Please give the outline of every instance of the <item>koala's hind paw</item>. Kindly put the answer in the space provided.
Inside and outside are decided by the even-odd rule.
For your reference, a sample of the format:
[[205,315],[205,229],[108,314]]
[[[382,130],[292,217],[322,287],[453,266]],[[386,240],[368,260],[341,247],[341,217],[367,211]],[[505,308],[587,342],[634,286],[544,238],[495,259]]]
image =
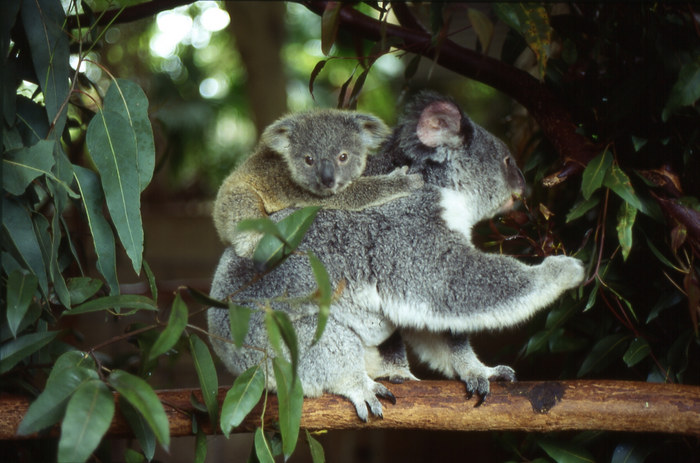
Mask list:
[[355,391],[349,394],[343,394],[354,404],[358,416],[363,422],[367,422],[369,418],[369,413],[383,419],[383,408],[381,403],[377,397],[385,398],[393,404],[396,404],[396,398],[390,390],[381,384],[370,380],[372,384],[368,389],[361,391]]
[[516,379],[514,370],[507,366],[503,365],[499,365],[495,367],[484,367],[468,372],[462,376],[462,380],[465,384],[468,397],[471,398],[476,394],[478,398],[477,402],[474,406],[478,406],[482,404],[490,392],[490,381],[508,381],[512,382]]

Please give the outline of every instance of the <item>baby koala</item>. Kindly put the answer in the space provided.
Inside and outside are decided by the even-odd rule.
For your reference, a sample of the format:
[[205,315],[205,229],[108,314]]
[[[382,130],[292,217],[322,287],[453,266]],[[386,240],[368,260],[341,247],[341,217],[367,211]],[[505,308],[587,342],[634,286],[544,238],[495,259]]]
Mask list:
[[254,232],[239,232],[236,225],[243,219],[260,218],[289,207],[320,206],[325,208],[356,211],[381,204],[406,195],[423,185],[422,177],[417,174],[408,175],[405,166],[385,175],[361,177],[369,153],[380,146],[390,133],[388,127],[377,117],[363,113],[341,110],[318,110],[285,116],[266,128],[254,153],[226,178],[219,190],[214,205],[213,217],[217,231],[223,242],[232,245],[240,257],[251,257],[262,235]]

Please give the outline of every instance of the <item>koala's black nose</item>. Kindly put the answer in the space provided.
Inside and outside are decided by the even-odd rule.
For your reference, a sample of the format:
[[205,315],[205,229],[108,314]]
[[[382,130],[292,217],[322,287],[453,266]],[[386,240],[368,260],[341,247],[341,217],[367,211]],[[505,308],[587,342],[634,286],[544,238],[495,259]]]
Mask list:
[[330,160],[326,159],[322,159],[318,165],[318,171],[320,180],[323,185],[329,188],[333,187],[335,184],[335,166]]

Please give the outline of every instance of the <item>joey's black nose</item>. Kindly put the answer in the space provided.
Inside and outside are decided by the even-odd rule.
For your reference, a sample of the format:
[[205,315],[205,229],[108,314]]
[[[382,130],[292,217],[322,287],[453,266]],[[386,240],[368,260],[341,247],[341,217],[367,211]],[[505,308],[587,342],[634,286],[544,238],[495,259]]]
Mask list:
[[319,162],[318,167],[318,171],[320,180],[323,185],[329,188],[333,187],[335,184],[335,167],[331,161],[327,159],[324,159]]

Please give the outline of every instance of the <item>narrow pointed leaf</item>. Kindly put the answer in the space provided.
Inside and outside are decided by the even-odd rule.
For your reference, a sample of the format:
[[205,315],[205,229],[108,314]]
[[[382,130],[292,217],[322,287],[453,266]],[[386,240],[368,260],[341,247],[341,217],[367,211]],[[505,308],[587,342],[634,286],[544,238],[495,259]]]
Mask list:
[[154,301],[146,296],[136,295],[120,295],[116,296],[105,296],[82,304],[69,311],[64,312],[63,315],[75,315],[104,310],[113,310],[116,308],[120,308],[157,311],[158,309]]
[[221,308],[228,308],[229,306],[227,302],[216,299],[209,296],[196,289],[191,287],[187,287],[187,291],[192,297],[195,301],[203,305],[212,307]]
[[99,280],[87,277],[76,277],[70,279],[67,284],[70,294],[71,302],[74,304],[80,304],[94,295],[103,285],[101,281]]
[[148,461],[152,460],[154,456],[156,448],[156,439],[155,434],[141,414],[133,407],[128,400],[123,400],[119,402],[120,409],[126,420],[138,441],[145,456]]
[[630,344],[627,350],[623,356],[624,361],[628,367],[632,367],[641,361],[649,355],[651,351],[650,347],[648,343],[645,339],[641,338],[635,338]]
[[255,453],[258,459],[259,463],[274,463],[274,458],[269,444],[261,428],[257,428],[254,437],[254,441]]
[[233,428],[237,427],[260,400],[265,386],[265,375],[260,365],[251,368],[242,373],[235,381],[233,385],[226,395],[222,406],[220,422],[221,429],[227,438]]
[[218,387],[218,379],[214,363],[207,345],[197,336],[193,334],[189,336],[190,344],[190,350],[199,381],[204,402],[207,408],[210,419],[212,423],[218,422],[218,403],[217,399]]
[[316,439],[312,437],[311,433],[306,429],[305,431],[308,444],[313,463],[325,463],[325,456],[323,447]]
[[279,404],[279,423],[283,446],[283,452],[286,460],[290,457],[296,446],[299,434],[303,400],[303,393],[300,381],[293,373],[291,364],[282,358],[277,357],[273,359],[273,367],[277,388],[277,392]]
[[667,102],[662,113],[662,119],[665,123],[674,112],[683,107],[693,105],[700,97],[700,57],[696,57],[694,60],[687,63],[682,67],[679,73],[678,79],[672,88]]
[[187,324],[188,318],[188,310],[186,305],[182,299],[179,293],[177,293],[173,303],[171,311],[166,328],[160,334],[151,348],[149,355],[149,361],[165,353],[169,350],[176,344]]
[[296,377],[297,368],[299,359],[299,350],[297,337],[288,315],[286,313],[279,311],[272,311],[272,318],[278,329],[282,339],[289,352],[293,373]]
[[548,455],[558,463],[595,463],[596,459],[584,448],[569,443],[547,440],[539,440],[538,444]]
[[133,128],[123,116],[114,111],[102,110],[91,121],[87,129],[86,140],[89,152],[99,171],[106,202],[121,242],[131,260],[135,271],[138,275],[141,269],[143,246],[143,232],[140,211],[140,184],[137,163],[138,156],[136,138]]
[[61,435],[58,447],[58,463],[77,463],[85,461],[97,447],[108,429],[114,414],[114,398],[107,386],[99,380],[90,380],[81,384],[68,402],[61,427]]
[[137,161],[136,166],[138,171],[139,185],[139,190],[143,191],[151,181],[155,163],[155,149],[152,129],[148,113],[148,100],[144,92],[135,82],[125,79],[116,79],[109,88],[104,99],[104,110],[114,111],[120,114],[131,126],[136,139],[137,155]]
[[34,353],[51,342],[60,332],[58,331],[50,331],[46,332],[39,332],[24,335],[0,345],[0,374],[4,374],[13,368],[16,364]]
[[41,140],[35,145],[6,153],[3,158],[2,173],[3,188],[10,193],[16,196],[23,194],[27,187],[33,180],[42,175],[52,175],[51,170],[54,164],[53,149],[56,142],[47,140]]
[[229,310],[229,319],[231,335],[235,345],[240,348],[242,345],[248,331],[250,317],[252,312],[252,309],[234,304],[230,304],[228,308]]
[[13,336],[16,337],[20,325],[29,307],[38,285],[38,281],[35,275],[19,270],[15,270],[9,274],[7,284],[7,317],[8,325]]
[[579,203],[572,208],[566,217],[566,224],[583,216],[600,203],[600,199],[598,195],[595,195]]
[[599,371],[614,361],[618,359],[624,350],[624,346],[629,337],[623,334],[613,334],[603,338],[596,343],[586,358],[578,371],[577,376],[581,377],[592,371]]
[[313,343],[317,342],[323,333],[330,313],[330,306],[333,294],[329,276],[325,268],[319,259],[311,252],[309,252],[309,259],[318,287],[318,298],[319,312],[316,332],[313,339]]
[[467,14],[470,22],[474,30],[481,45],[481,49],[483,53],[487,53],[493,36],[494,26],[491,20],[483,13],[479,10],[474,8],[467,8]]
[[169,447],[170,439],[168,418],[158,397],[150,386],[142,379],[138,377],[121,370],[114,370],[110,375],[108,379],[111,386],[140,413],[153,432],[159,443],[166,449]]
[[336,39],[339,28],[339,14],[342,7],[342,2],[332,2],[327,5],[322,15],[321,46],[323,54],[328,55]]
[[269,269],[280,262],[297,248],[314,219],[320,207],[307,207],[296,211],[280,221],[277,225],[278,232],[283,239],[282,241],[271,234],[264,235],[254,252],[253,259],[257,264]]
[[629,178],[618,165],[613,165],[604,180],[604,184],[624,200],[639,211],[646,213],[644,206],[637,196]]
[[637,210],[627,202],[623,202],[618,213],[618,222],[616,227],[619,241],[622,251],[623,260],[627,260],[633,244],[633,236],[632,231],[635,221],[637,213]]
[[611,154],[606,150],[588,163],[582,175],[582,182],[581,189],[584,199],[586,200],[590,199],[591,195],[602,186],[607,174],[612,166],[613,159]]
[[35,233],[31,217],[28,211],[23,207],[13,200],[4,197],[2,200],[2,226],[17,252],[20,262],[24,264],[24,267],[34,274],[37,278],[41,289],[45,296],[48,294],[48,279],[45,268],[44,261],[39,242]]
[[81,195],[89,228],[92,235],[97,259],[97,268],[105,278],[110,288],[110,294],[116,296],[119,292],[119,285],[116,272],[116,251],[114,235],[111,228],[102,213],[102,207],[104,196],[97,175],[91,171],[79,166],[74,166],[74,173],[77,185]]

